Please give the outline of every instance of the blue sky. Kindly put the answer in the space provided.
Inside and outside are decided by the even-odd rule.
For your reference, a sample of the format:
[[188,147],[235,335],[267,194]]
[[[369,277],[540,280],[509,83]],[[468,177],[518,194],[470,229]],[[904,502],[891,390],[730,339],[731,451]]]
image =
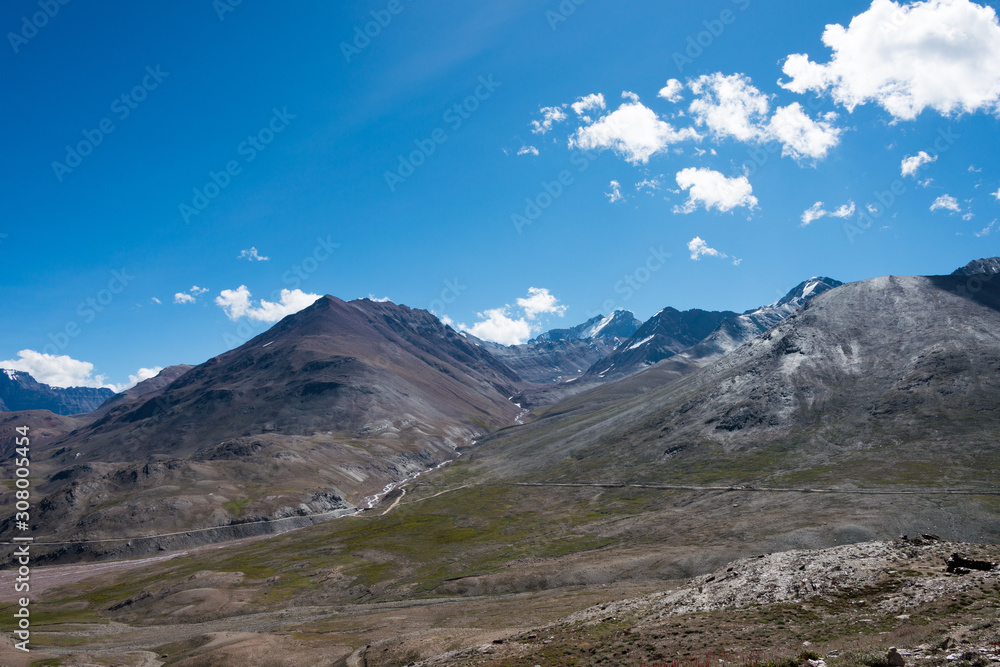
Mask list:
[[608,3],[591,0],[513,0],[485,5],[405,0],[332,3],[309,0],[277,6],[230,0],[185,0],[149,7],[144,3],[17,0],[0,9],[3,45],[5,215],[0,223],[0,287],[6,325],[0,332],[0,360],[55,384],[127,384],[145,369],[202,361],[237,345],[323,293],[349,299],[371,296],[431,310],[447,322],[508,343],[622,307],[645,319],[663,307],[743,310],[770,302],[813,274],[849,281],[889,274],[945,274],[974,258],[999,255],[1000,161],[997,148],[1000,89],[1000,28],[992,4],[967,0],[796,2],[733,0]]

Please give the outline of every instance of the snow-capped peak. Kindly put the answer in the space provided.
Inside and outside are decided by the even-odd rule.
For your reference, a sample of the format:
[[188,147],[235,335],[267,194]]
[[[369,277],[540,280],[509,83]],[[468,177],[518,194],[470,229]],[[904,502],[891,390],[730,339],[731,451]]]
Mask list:
[[10,369],[2,369],[6,374],[10,380],[15,381],[18,379],[18,371]]

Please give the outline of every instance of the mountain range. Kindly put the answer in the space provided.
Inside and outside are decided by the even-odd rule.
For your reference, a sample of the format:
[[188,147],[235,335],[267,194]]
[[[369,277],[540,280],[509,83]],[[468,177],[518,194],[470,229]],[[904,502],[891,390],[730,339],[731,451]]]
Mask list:
[[[504,347],[453,330],[426,311],[366,299],[348,302],[327,295],[238,348],[193,367],[176,365],[86,414],[60,418],[36,410],[3,414],[0,436],[22,421],[38,429],[34,459],[43,501],[36,519],[50,535],[92,546],[52,550],[51,560],[117,556],[283,529],[286,518],[302,522],[370,506],[397,483],[455,459],[478,441],[492,443],[486,466],[476,446],[467,462],[486,478],[580,481],[613,470],[615,477],[660,482],[699,471],[698,480],[736,479],[746,456],[758,462],[747,474],[834,476],[829,471],[857,470],[863,482],[873,460],[868,442],[899,443],[909,470],[929,466],[958,432],[965,438],[960,478],[993,462],[985,448],[993,428],[993,384],[976,373],[996,367],[993,321],[997,287],[990,279],[1000,262],[981,259],[950,277],[877,279],[844,285],[827,277],[806,279],[778,301],[746,312],[663,309],[643,324],[625,310],[541,335],[523,345]],[[125,544],[112,539],[138,522],[151,534],[215,527],[219,530]],[[914,438],[927,445],[918,456],[907,449]],[[0,524],[0,536],[10,535],[9,520]],[[527,424],[508,437],[511,424]]]
[[[173,368],[86,415],[59,416],[44,410],[0,413],[0,437],[8,479],[16,425],[32,427],[32,562],[59,564],[185,550],[155,558],[39,570],[31,584],[54,582],[31,611],[52,653],[70,664],[156,655],[172,664],[496,664],[521,653],[524,664],[618,664],[624,655],[671,661],[661,647],[685,644],[703,652],[734,640],[757,649],[776,626],[799,651],[803,642],[858,642],[861,632],[896,645],[920,634],[950,648],[956,612],[982,632],[996,633],[983,619],[996,605],[995,574],[945,575],[941,555],[961,549],[995,562],[1000,472],[1000,262],[985,259],[947,276],[888,276],[844,284],[823,277],[806,280],[776,302],[744,313],[664,310],[639,327],[622,311],[500,351],[419,311],[389,303],[323,298],[244,345],[192,368]],[[592,344],[609,350],[604,357],[561,378],[553,368]],[[693,614],[683,620],[660,613],[669,600],[683,600]],[[896,603],[909,600],[931,623],[914,626]],[[13,494],[4,494],[1,516],[14,517]],[[9,518],[0,524],[4,542],[16,534]],[[709,599],[719,615],[707,619],[700,604]],[[623,360],[614,379],[607,359]]]

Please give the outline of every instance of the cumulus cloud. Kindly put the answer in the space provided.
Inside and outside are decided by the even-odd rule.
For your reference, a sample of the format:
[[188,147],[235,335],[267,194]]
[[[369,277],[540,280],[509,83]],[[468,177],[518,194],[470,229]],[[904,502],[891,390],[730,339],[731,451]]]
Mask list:
[[852,201],[844,204],[832,211],[826,210],[822,201],[818,201],[811,207],[802,213],[800,226],[804,227],[819,219],[827,216],[844,219],[851,217],[856,212],[856,204]]
[[603,94],[598,93],[579,98],[579,100],[571,105],[572,110],[579,116],[584,116],[587,111],[596,110],[594,111],[606,109],[606,102]]
[[539,151],[536,147],[532,146],[525,145],[520,148],[517,152],[517,156],[530,155],[539,156]]
[[837,118],[835,113],[819,120],[812,119],[798,102],[778,109],[771,116],[769,97],[754,86],[749,77],[742,74],[726,75],[716,73],[701,76],[689,85],[699,97],[692,102],[688,110],[699,126],[706,126],[716,138],[731,138],[748,143],[781,142],[783,155],[790,156],[797,160],[808,158],[816,160],[825,158],[831,149],[839,143],[843,129],[835,127],[831,122]]
[[955,197],[946,194],[937,198],[930,206],[930,211],[943,210],[947,210],[956,213],[961,213],[961,206]]
[[532,121],[532,133],[544,135],[551,130],[554,125],[563,121],[569,116],[559,107],[543,107],[540,111],[542,115],[542,121]]
[[989,225],[979,232],[974,233],[976,237],[980,237],[989,236],[995,229],[998,221],[995,218]]
[[276,322],[288,315],[301,311],[316,301],[321,295],[306,293],[298,289],[294,290],[282,289],[279,302],[271,302],[261,299],[256,306],[251,300],[251,293],[244,284],[234,290],[222,290],[215,300],[216,304],[223,309],[228,318],[233,321],[246,317],[252,320],[264,322]]
[[526,317],[531,321],[541,314],[555,314],[561,317],[565,314],[567,307],[563,305],[558,305],[558,299],[545,288],[529,287],[527,298],[517,298],[517,305],[523,309]]
[[246,259],[251,262],[256,261],[268,261],[271,259],[265,256],[261,256],[255,246],[248,249],[241,250],[238,259]]
[[679,102],[682,98],[681,94],[684,86],[678,79],[670,79],[663,88],[659,91],[658,96],[673,103]]
[[616,180],[612,180],[610,183],[611,191],[610,193],[605,193],[611,203],[615,203],[623,200],[620,183]]
[[759,201],[753,196],[751,184],[745,176],[729,178],[718,172],[705,168],[687,168],[677,173],[676,180],[681,190],[688,191],[688,199],[683,206],[675,207],[674,213],[691,213],[701,206],[708,210],[715,208],[721,212],[728,212],[738,207],[755,208]]
[[391,302],[391,299],[388,297],[376,297],[370,293],[367,298],[372,301],[380,303]]
[[522,311],[518,314],[512,314],[513,307],[507,305],[477,313],[480,321],[471,326],[459,323],[458,328],[482,339],[506,345],[515,345],[524,343],[541,327],[536,321],[539,316],[552,314],[562,317],[567,310],[566,306],[558,304],[558,299],[545,288],[530,287],[527,296],[516,300],[517,309]]
[[174,304],[187,304],[196,302],[197,297],[209,291],[207,288],[202,288],[195,285],[186,292],[179,292],[174,295]]
[[808,158],[818,160],[825,158],[831,149],[838,145],[843,129],[835,127],[827,120],[814,120],[807,115],[798,102],[779,108],[775,112],[768,125],[768,134],[783,144],[782,155],[789,156],[797,160]]
[[831,60],[825,64],[814,62],[805,54],[789,55],[782,69],[790,79],[778,84],[797,93],[828,91],[833,98],[852,112],[858,105],[873,103],[882,107],[897,120],[911,120],[928,107],[944,115],[981,111],[1000,112],[1000,26],[994,9],[966,0],[929,0],[902,5],[890,0],[874,0],[868,10],[853,18],[847,28],[837,24],[827,26],[822,37],[823,43],[832,50]]
[[0,361],[0,368],[10,369],[28,373],[38,382],[61,388],[75,387],[108,388],[116,390],[104,375],[93,375],[95,366],[91,363],[74,359],[66,355],[52,355],[25,349],[18,352],[19,358],[10,360]]
[[930,156],[926,151],[919,151],[915,156],[906,156],[901,162],[901,174],[903,177],[915,175],[919,168],[926,164],[932,163],[938,159],[937,156]]
[[700,135],[692,128],[676,129],[670,124],[662,120],[650,109],[641,104],[636,96],[635,101],[625,102],[615,111],[584,127],[579,128],[569,141],[570,148],[577,147],[584,150],[599,149],[613,149],[632,164],[647,163],[651,156],[666,149],[671,145],[687,139],[699,139]]
[[499,343],[503,345],[517,345],[526,342],[531,336],[532,328],[530,323],[523,317],[515,319],[509,316],[509,307],[488,310],[477,315],[482,319],[471,327],[460,324],[460,328],[481,339]]
[[691,89],[699,98],[693,100],[689,107],[689,112],[699,126],[705,125],[718,138],[731,137],[744,142],[757,141],[761,139],[769,110],[769,98],[751,84],[751,80],[743,74],[726,75],[716,73],[708,75],[703,75],[689,84]]
[[706,241],[698,237],[694,237],[688,244],[688,249],[691,254],[691,259],[698,262],[702,257],[707,256],[722,258],[728,258],[728,255],[708,246]]

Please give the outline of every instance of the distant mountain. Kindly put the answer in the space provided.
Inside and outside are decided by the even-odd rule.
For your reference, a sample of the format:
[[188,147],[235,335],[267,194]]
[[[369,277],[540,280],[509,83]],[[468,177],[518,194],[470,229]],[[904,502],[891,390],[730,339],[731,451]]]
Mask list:
[[801,283],[791,290],[779,301],[722,321],[716,330],[703,340],[682,353],[687,358],[696,360],[717,358],[729,353],[748,341],[760,335],[788,316],[796,312],[813,298],[831,289],[844,285],[839,281],[824,277],[814,277]]
[[0,412],[7,412],[31,410],[48,410],[59,415],[71,415],[91,412],[115,394],[112,390],[105,388],[75,387],[67,388],[54,387],[38,382],[28,373],[9,369],[0,369]]
[[621,398],[621,387],[659,369],[599,387],[543,411],[524,428],[495,439],[468,463],[490,477],[556,481],[625,480],[728,483],[762,479],[775,486],[802,484],[841,487],[895,485],[929,489],[942,485],[992,488],[999,482],[996,441],[1000,418],[1000,281],[989,281],[977,292],[966,291],[964,276],[910,277],[886,276],[829,289],[767,331],[716,361],[677,379]]
[[[457,451],[489,431],[512,424],[521,410],[509,400],[522,381],[516,374],[484,350],[442,324],[427,311],[367,300],[345,302],[327,295],[238,348],[191,368],[162,388],[142,392],[136,398],[111,405],[102,417],[33,453],[32,470],[43,478],[33,488],[44,496],[36,519],[51,535],[116,537],[141,531],[172,532],[206,526],[233,526],[232,531],[175,538],[175,545],[288,528],[288,522],[271,529],[265,521],[359,507],[394,483],[457,457]],[[122,555],[155,551],[156,545],[147,541],[133,546],[111,542],[93,547],[91,554]],[[0,534],[11,527],[0,523]]]
[[545,384],[567,382],[581,375],[596,362],[610,354],[625,340],[629,338],[642,324],[630,311],[619,310],[606,317],[600,315],[572,328],[550,330],[521,345],[506,346],[478,339],[463,333],[512,369],[524,380],[532,383]]
[[667,307],[658,312],[638,329],[611,354],[595,363],[587,372],[587,376],[609,379],[623,377],[670,357],[699,342],[715,330],[723,320],[738,316],[734,311],[707,311],[696,309],[681,312],[671,307]]
[[563,340],[569,339],[584,340],[595,338],[616,338],[624,340],[633,335],[643,324],[630,311],[622,310],[616,310],[611,315],[605,316],[598,315],[575,327],[567,329],[554,329],[540,335],[530,342],[537,342]]
[[965,266],[954,271],[952,275],[970,276],[980,274],[996,274],[1000,273],[1000,257],[987,258],[975,260]]

